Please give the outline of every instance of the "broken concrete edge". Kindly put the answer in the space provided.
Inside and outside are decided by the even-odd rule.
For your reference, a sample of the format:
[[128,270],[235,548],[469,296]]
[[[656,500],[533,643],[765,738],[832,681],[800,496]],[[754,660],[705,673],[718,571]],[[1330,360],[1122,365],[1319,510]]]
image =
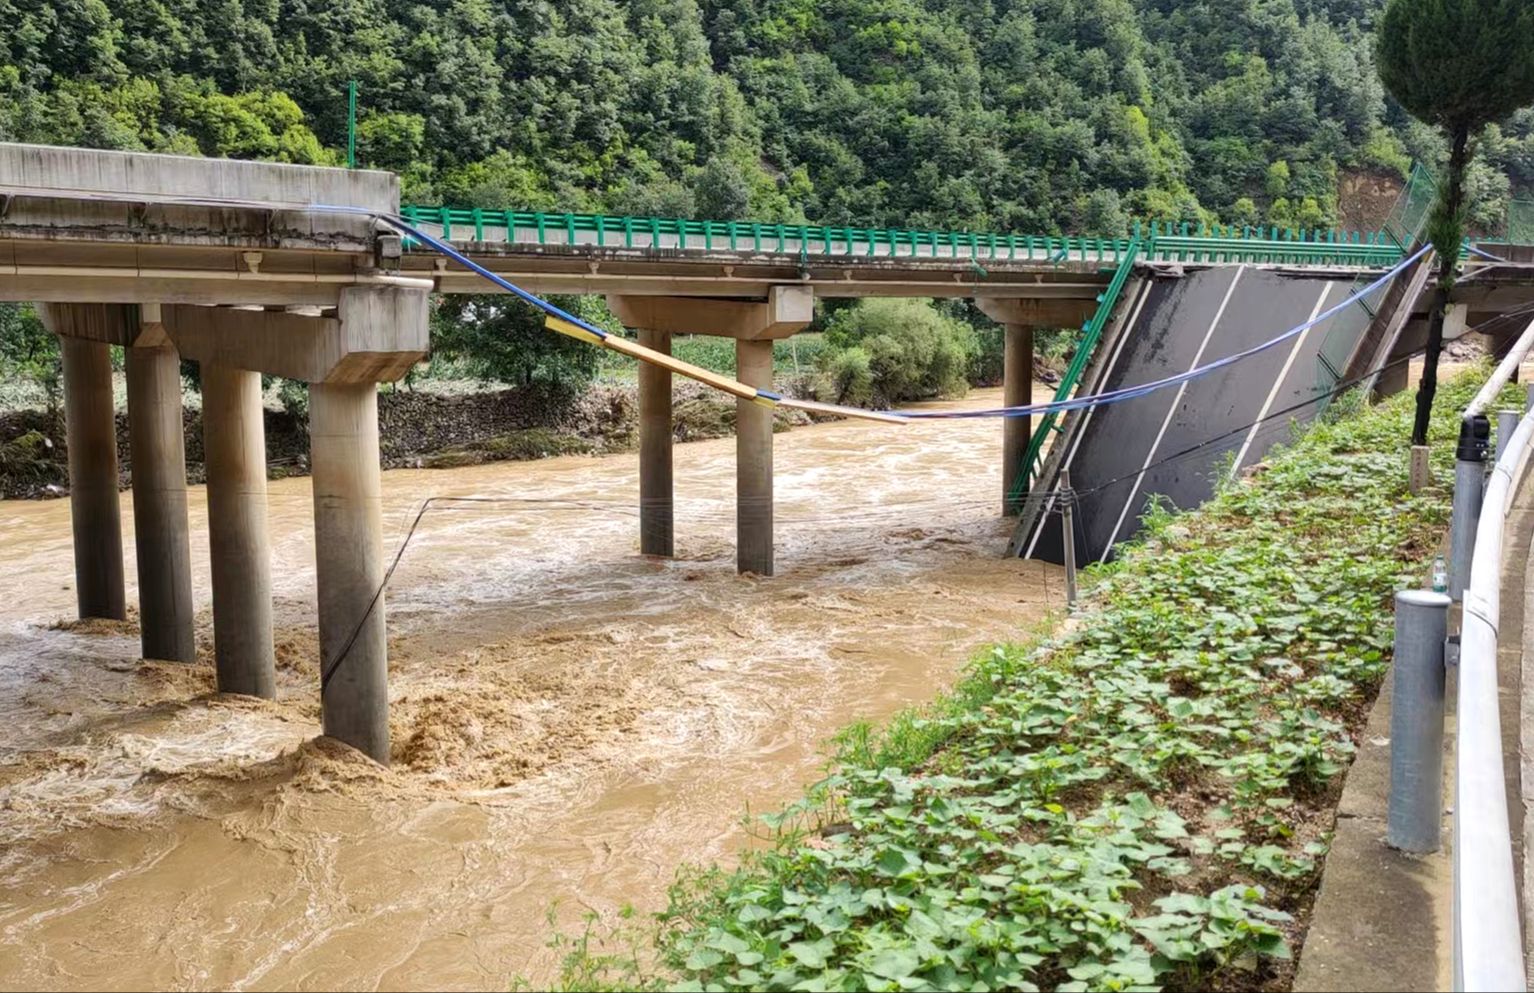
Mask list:
[[12,236],[54,240],[70,229],[90,229],[93,238],[123,236],[136,239],[170,227],[181,230],[193,241],[223,242],[230,237],[318,245],[371,243],[372,218],[353,212],[398,213],[400,179],[392,172],[226,159],[0,142],[0,193],[12,201],[2,221]]

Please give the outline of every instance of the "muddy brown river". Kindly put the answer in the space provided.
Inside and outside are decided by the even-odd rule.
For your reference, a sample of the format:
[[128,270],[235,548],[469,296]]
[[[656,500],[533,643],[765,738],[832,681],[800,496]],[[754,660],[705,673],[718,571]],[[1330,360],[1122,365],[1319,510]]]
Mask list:
[[[503,989],[519,975],[537,987],[556,970],[548,912],[569,927],[589,912],[659,909],[679,865],[732,859],[751,839],[742,816],[789,802],[822,773],[827,738],[842,726],[933,697],[981,646],[1019,636],[1064,602],[1055,568],[997,557],[1008,531],[999,516],[999,424],[959,420],[904,428],[847,422],[797,429],[776,439],[778,578],[739,578],[733,566],[734,447],[729,438],[676,447],[677,560],[662,563],[637,556],[637,474],[633,455],[384,473],[386,544],[392,551],[424,498],[472,494],[501,500],[429,511],[388,592],[394,766],[385,771],[335,745],[319,742],[310,480],[280,480],[270,485],[280,696],[272,703],[212,694],[205,494],[192,490],[193,550],[204,664],[189,666],[140,660],[133,623],[64,624],[74,607],[68,502],[0,502],[0,987],[79,989]],[[132,546],[131,503],[123,494],[124,542]],[[984,390],[962,403],[995,406],[1000,395]]]

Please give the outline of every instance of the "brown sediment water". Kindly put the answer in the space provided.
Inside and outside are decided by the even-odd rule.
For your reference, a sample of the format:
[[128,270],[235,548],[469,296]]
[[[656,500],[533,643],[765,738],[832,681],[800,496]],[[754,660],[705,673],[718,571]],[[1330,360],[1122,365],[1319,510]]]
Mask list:
[[[443,505],[428,512],[388,591],[394,766],[382,770],[318,734],[310,481],[270,484],[280,695],[275,703],[214,695],[209,654],[206,506],[200,487],[191,494],[202,665],[139,660],[134,622],[60,624],[74,609],[68,502],[0,502],[0,988],[503,989],[518,974],[538,985],[556,968],[547,911],[568,927],[588,912],[659,908],[680,864],[732,859],[750,840],[741,815],[790,802],[822,772],[827,737],[852,720],[878,718],[935,695],[982,645],[1017,637],[1063,602],[1056,568],[998,557],[1008,531],[999,515],[999,422],[975,419],[902,428],[848,421],[799,429],[776,438],[778,577],[737,577],[733,557],[734,449],[729,439],[676,447],[677,560],[638,557],[636,458],[573,458],[385,474],[386,542],[391,551],[427,496],[486,495],[505,502]],[[999,393],[985,390],[956,405],[997,405]],[[124,539],[132,544],[131,503],[123,497]]]

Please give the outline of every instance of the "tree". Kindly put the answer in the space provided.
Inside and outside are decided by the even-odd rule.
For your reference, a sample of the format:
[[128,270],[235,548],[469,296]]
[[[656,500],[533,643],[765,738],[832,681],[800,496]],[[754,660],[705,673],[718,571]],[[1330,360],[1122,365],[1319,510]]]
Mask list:
[[928,300],[904,298],[877,298],[858,301],[855,305],[838,310],[827,323],[821,362],[831,378],[837,395],[849,402],[863,402],[869,389],[890,403],[964,392],[969,364],[979,346],[972,326],[938,312]]
[[750,185],[740,167],[727,159],[715,158],[709,161],[695,180],[693,186],[698,213],[703,219],[718,220],[746,220],[751,191]]
[[[499,382],[526,386],[539,381],[562,385],[580,385],[596,375],[598,348],[546,329],[542,312],[511,296],[486,294],[444,296],[432,316],[433,356],[455,363],[465,372],[486,382]],[[602,316],[581,311],[587,298],[555,298],[553,302],[589,320]]]
[[27,305],[0,303],[0,376],[31,380],[43,391],[49,414],[57,414],[61,383],[61,363],[58,339],[47,331],[33,309]]
[[1423,375],[1418,390],[1413,445],[1425,444],[1436,384],[1444,318],[1454,284],[1465,220],[1465,179],[1471,156],[1470,140],[1477,131],[1534,101],[1534,7],[1525,0],[1390,0],[1377,29],[1377,58],[1381,79],[1388,91],[1412,115],[1443,130],[1450,146],[1448,169],[1429,218],[1428,233],[1439,260],[1440,273],[1430,323]]

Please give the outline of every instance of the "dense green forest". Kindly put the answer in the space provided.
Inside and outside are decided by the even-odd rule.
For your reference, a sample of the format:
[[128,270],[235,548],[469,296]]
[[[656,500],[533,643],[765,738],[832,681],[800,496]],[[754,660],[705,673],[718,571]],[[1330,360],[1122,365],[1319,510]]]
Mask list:
[[[1353,171],[1403,177],[1413,160],[1440,162],[1443,140],[1386,98],[1373,65],[1371,30],[1385,0],[448,0],[0,0],[0,139],[330,164],[345,160],[348,80],[360,82],[359,164],[401,172],[407,202],[476,206],[1054,233],[1117,234],[1135,217],[1324,228],[1338,222],[1340,178]],[[468,300],[439,311],[438,356],[457,356],[486,377],[510,380],[589,375],[594,365],[512,306]],[[1534,186],[1534,110],[1483,133],[1470,179],[1472,228],[1495,234],[1510,194]],[[973,323],[971,379],[985,380],[999,360],[999,335],[971,309],[949,304],[939,318]],[[881,349],[870,342],[862,356],[824,356],[838,396],[862,396]],[[840,325],[848,346],[889,328],[891,313]]]
[[[1336,216],[1339,170],[1365,168],[1399,172],[1414,158],[1439,159],[1439,140],[1386,100],[1374,70],[1369,31],[1384,0],[466,0],[0,0],[0,139],[329,163],[344,157],[347,80],[361,82],[360,162],[402,172],[409,200],[452,204],[1030,231],[1110,232],[1131,216],[1326,225]],[[1482,219],[1496,218],[1510,187],[1534,185],[1534,112],[1486,135],[1474,185]]]

